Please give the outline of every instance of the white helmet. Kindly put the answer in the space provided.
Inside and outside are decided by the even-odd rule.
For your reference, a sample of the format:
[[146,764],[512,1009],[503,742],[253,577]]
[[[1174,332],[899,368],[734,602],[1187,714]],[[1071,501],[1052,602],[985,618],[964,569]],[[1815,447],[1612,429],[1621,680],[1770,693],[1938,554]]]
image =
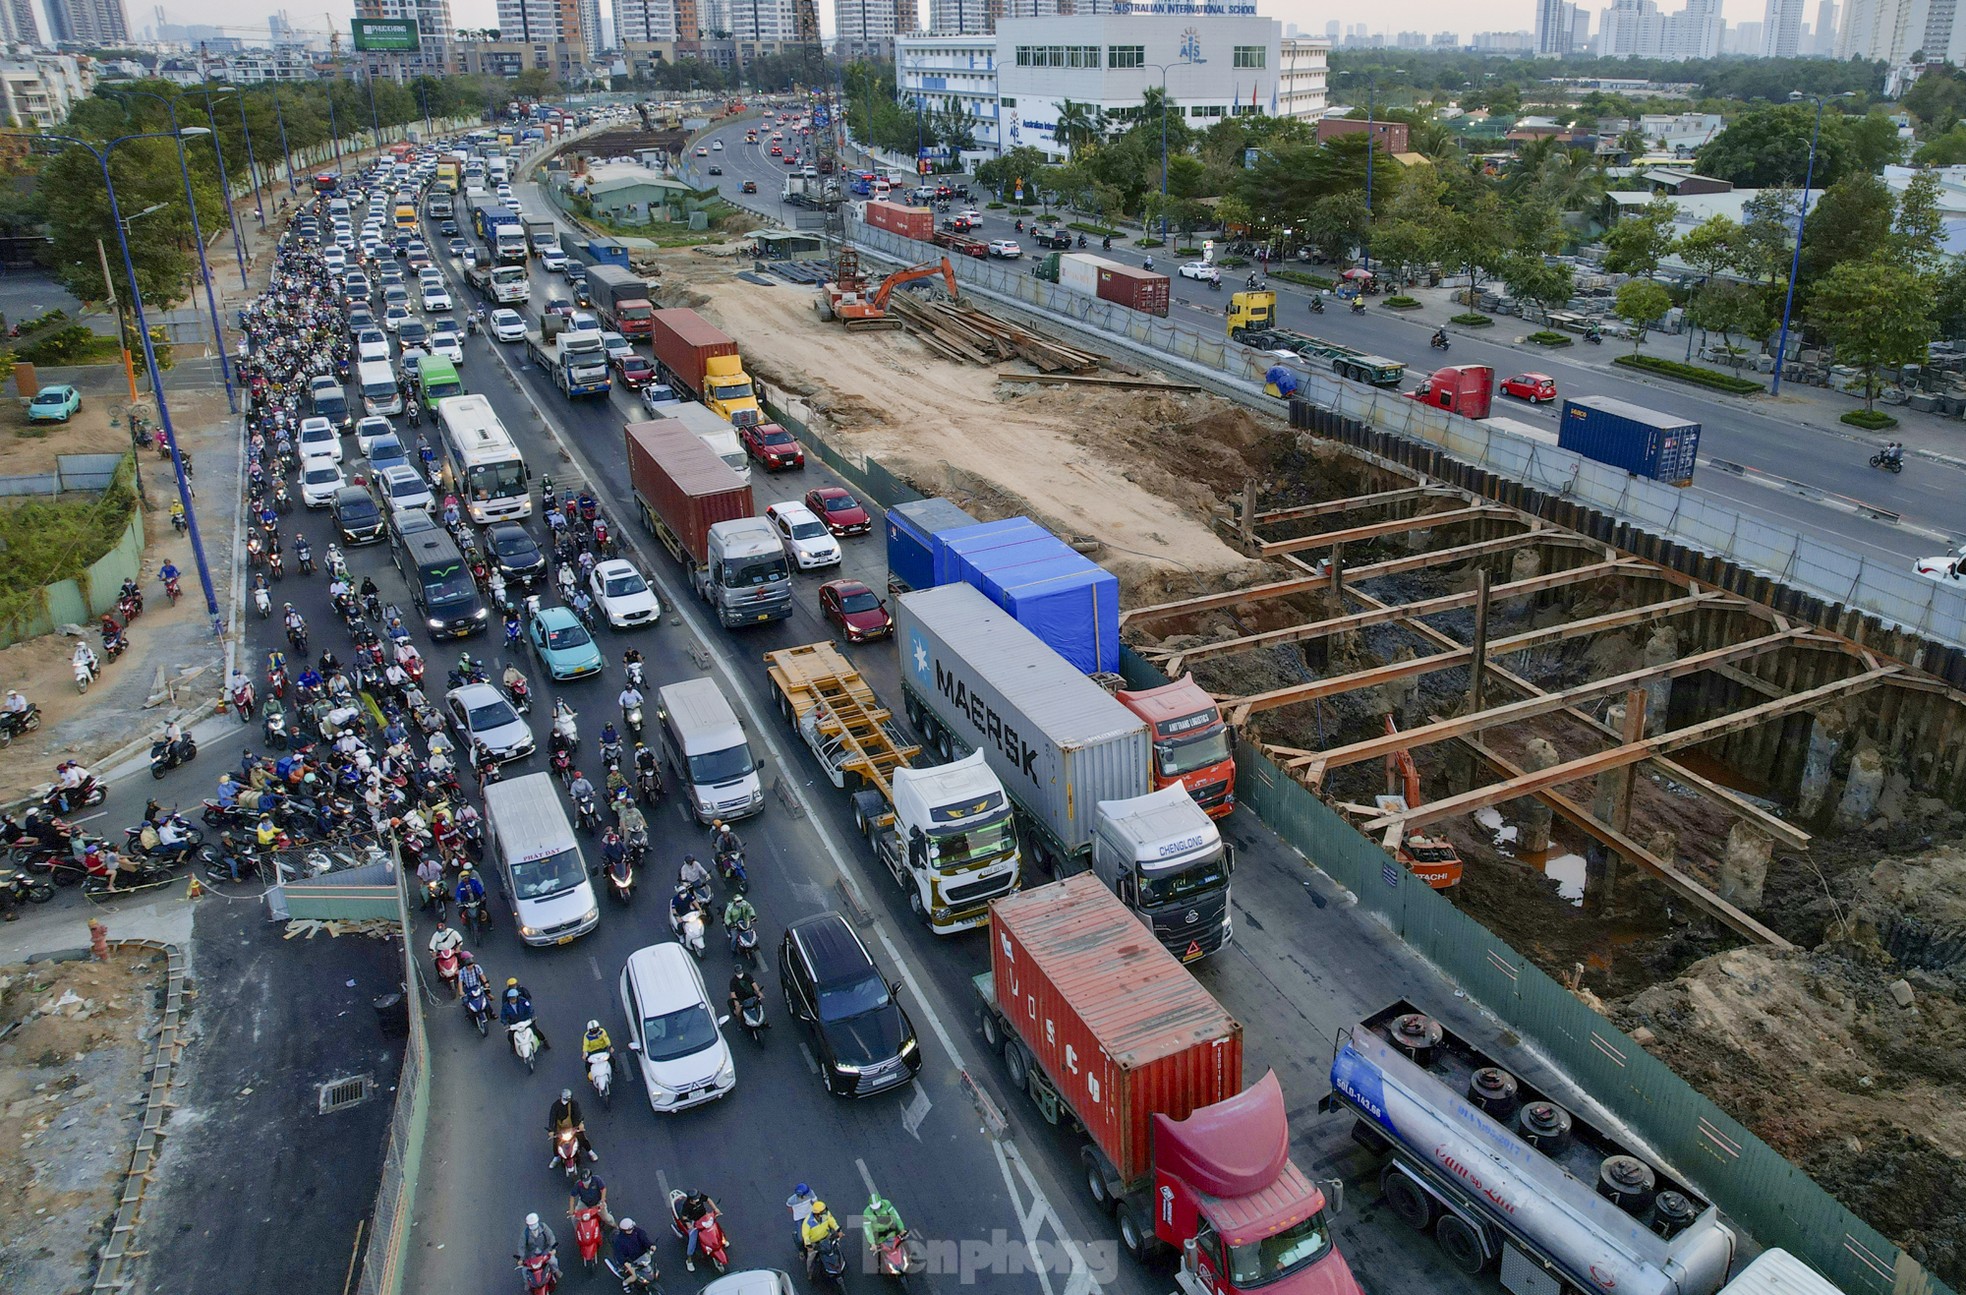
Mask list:
[[528,1213],[525,1219],[525,1224],[528,1229],[536,1228],[540,1226],[540,1217],[536,1212]]
[[623,1231],[632,1231],[635,1227],[634,1219],[625,1217],[620,1220],[620,1229]]

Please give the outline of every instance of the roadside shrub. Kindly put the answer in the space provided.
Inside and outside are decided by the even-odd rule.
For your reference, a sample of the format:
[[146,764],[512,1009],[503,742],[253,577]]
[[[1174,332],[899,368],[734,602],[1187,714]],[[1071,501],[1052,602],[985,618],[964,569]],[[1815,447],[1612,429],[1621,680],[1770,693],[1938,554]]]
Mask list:
[[1399,310],[1407,310],[1419,308],[1422,303],[1417,299],[1404,295],[1393,295],[1385,298],[1381,304],[1387,308]]
[[1547,330],[1541,330],[1527,335],[1526,340],[1532,343],[1551,348],[1566,347],[1572,345],[1574,339],[1563,333]]
[[1856,409],[1849,411],[1840,416],[1840,422],[1869,431],[1878,431],[1896,427],[1900,424],[1896,418],[1881,411]]
[[1641,354],[1636,356],[1626,355],[1616,357],[1613,362],[1622,366],[1652,373],[1729,394],[1745,395],[1763,392],[1766,388],[1762,384],[1728,373],[1661,357]]
[[1491,326],[1494,322],[1492,317],[1476,312],[1468,312],[1451,316],[1449,322],[1462,326],[1478,328]]

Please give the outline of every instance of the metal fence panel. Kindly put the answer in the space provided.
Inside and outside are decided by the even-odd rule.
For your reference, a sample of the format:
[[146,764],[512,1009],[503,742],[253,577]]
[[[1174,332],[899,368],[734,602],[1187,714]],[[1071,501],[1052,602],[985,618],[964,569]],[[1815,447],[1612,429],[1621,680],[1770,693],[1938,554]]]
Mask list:
[[420,1182],[429,1117],[430,1059],[416,954],[408,936],[410,925],[403,887],[395,885],[392,917],[400,926],[403,986],[407,1000],[409,1032],[394,1108],[385,1146],[385,1158],[359,1277],[354,1287],[355,1295],[400,1295]]

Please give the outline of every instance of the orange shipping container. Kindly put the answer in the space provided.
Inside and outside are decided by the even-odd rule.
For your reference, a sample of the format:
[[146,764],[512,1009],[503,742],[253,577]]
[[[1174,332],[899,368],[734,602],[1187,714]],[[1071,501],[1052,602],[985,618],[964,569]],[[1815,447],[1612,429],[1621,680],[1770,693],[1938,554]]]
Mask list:
[[929,208],[908,206],[890,202],[875,200],[865,203],[865,217],[868,224],[879,229],[913,239],[927,241],[934,234],[934,214]]
[[1242,1091],[1243,1028],[1092,873],[1083,874],[1011,896],[992,904],[992,969],[995,998],[1006,1018],[1131,1190],[1144,1184],[1152,1170],[1151,1127],[1156,1113],[1179,1120]]

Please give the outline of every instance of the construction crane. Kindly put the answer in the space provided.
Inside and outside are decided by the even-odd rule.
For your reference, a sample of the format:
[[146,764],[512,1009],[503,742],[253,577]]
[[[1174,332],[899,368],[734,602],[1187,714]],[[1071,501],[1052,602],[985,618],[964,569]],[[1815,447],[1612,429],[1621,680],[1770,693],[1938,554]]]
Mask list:
[[[1464,866],[1454,846],[1444,839],[1420,834],[1405,834],[1400,823],[1389,827],[1382,845],[1415,875],[1435,890],[1451,888],[1461,880]],[[1385,757],[1387,794],[1376,799],[1381,813],[1416,808],[1422,803],[1420,778],[1410,752],[1402,748]],[[1386,731],[1390,736],[1398,731],[1393,717],[1387,714],[1385,722]]]
[[901,322],[886,315],[886,305],[894,290],[911,282],[942,277],[950,300],[959,299],[960,293],[949,258],[908,267],[890,274],[870,294],[856,250],[843,246],[835,257],[835,278],[820,285],[817,305],[822,318],[841,320],[850,331],[869,331],[901,328]]

